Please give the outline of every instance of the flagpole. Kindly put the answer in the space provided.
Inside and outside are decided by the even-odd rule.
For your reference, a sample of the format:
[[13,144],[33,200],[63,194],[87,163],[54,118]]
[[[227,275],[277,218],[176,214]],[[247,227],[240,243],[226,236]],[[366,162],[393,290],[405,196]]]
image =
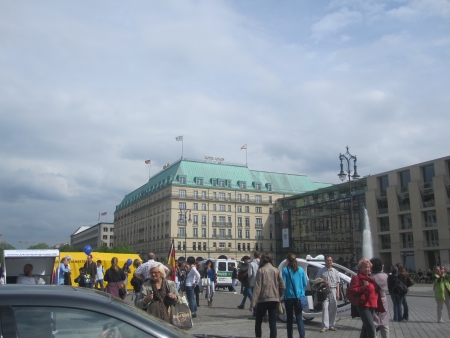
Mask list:
[[149,168],[149,181],[151,176],[150,177],[151,164],[151,160],[149,164],[150,165]]
[[184,148],[183,150],[184,146],[184,139],[183,136],[181,142],[182,140],[182,150],[181,159],[183,159],[183,152]]
[[248,158],[247,157],[248,145],[246,145],[246,167],[248,167]]

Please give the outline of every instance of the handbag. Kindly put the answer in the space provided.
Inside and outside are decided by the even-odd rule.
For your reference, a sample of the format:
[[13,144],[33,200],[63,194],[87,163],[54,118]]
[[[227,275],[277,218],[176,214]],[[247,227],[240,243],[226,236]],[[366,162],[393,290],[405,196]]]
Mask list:
[[176,302],[176,303],[170,306],[170,323],[175,326],[181,329],[187,330],[192,328],[193,326],[192,316],[188,305],[185,303]]
[[279,314],[283,314],[284,312],[284,310],[281,302],[279,302],[278,312]]
[[[308,301],[306,296],[302,296],[299,298],[298,298],[296,293],[296,289],[293,282],[290,272],[288,273],[291,281],[291,283],[293,286],[294,294],[297,299],[298,299],[298,303],[301,307],[302,310],[306,308],[307,309],[309,309],[309,306]],[[288,267],[288,271],[290,271],[289,269]]]
[[202,278],[201,283],[202,286],[205,287],[209,286],[211,281],[210,280],[209,278]]

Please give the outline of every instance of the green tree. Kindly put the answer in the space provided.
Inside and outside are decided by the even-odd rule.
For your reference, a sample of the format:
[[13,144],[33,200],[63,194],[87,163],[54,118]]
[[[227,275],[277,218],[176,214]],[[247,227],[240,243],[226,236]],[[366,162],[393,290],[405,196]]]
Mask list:
[[9,244],[5,242],[0,242],[0,262],[3,262],[3,250],[15,250],[16,248]]
[[94,249],[93,248],[93,252],[97,252],[110,253],[111,251],[105,243],[103,243],[102,246],[98,247]]
[[61,246],[60,245],[59,251],[62,252],[69,252],[74,251],[71,248],[70,244],[65,244]]
[[38,243],[40,244],[33,245],[27,248],[28,249],[50,249],[49,245],[45,243]]

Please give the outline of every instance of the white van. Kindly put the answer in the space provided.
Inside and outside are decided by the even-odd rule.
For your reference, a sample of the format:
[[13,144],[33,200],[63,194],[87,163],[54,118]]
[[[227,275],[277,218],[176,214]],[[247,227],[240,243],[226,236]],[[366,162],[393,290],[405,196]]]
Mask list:
[[[232,266],[234,263],[234,267],[237,268],[237,261],[233,259],[210,259],[214,265],[215,270],[217,275],[217,282],[214,288],[228,288],[229,291],[233,291],[232,284],[232,274],[233,270]],[[205,265],[208,259],[204,259],[200,264],[200,268],[199,272],[202,277],[205,269]]]

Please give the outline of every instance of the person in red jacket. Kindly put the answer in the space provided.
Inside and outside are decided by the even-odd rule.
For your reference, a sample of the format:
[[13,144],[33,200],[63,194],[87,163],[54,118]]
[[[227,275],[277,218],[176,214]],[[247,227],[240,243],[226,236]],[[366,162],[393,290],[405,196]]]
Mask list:
[[362,258],[358,264],[358,274],[352,277],[349,289],[349,291],[359,298],[359,303],[355,304],[363,324],[361,331],[360,337],[375,338],[376,336],[376,330],[373,319],[374,312],[378,307],[378,291],[379,287],[373,278],[369,275],[371,271],[372,265],[368,259]]

